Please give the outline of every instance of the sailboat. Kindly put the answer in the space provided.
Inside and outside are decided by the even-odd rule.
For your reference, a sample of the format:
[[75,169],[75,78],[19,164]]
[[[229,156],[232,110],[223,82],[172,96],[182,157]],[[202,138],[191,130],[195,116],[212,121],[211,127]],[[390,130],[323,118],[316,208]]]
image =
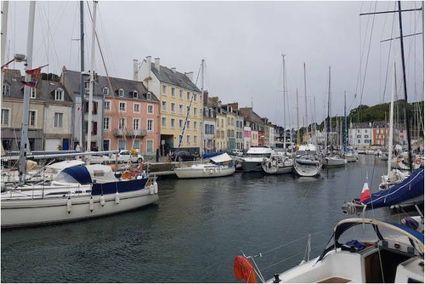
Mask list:
[[[325,152],[325,156],[323,160],[323,165],[326,167],[342,167],[346,165],[347,164],[347,160],[339,155],[339,154],[333,151],[332,145],[327,145],[329,142],[329,132],[331,124],[330,109],[330,96],[331,90],[330,92],[331,86],[331,68],[329,65],[329,77],[328,98],[328,113],[327,124],[328,124],[327,128],[326,143]],[[328,146],[331,146],[329,152],[328,150]]]
[[[126,171],[120,175],[115,174],[109,166],[101,165],[90,165],[79,163],[67,164],[58,169],[52,180],[39,184],[31,184],[26,182],[26,143],[22,143],[20,157],[20,185],[7,188],[1,194],[1,228],[32,226],[73,221],[112,214],[134,209],[158,201],[158,186],[155,178],[147,178],[140,167]],[[31,70],[32,44],[35,10],[35,2],[30,2],[30,10],[27,52],[26,82],[31,82],[31,75],[27,70]],[[27,141],[29,99],[30,91],[29,84],[25,84],[24,99],[22,136],[21,141]],[[98,3],[94,2],[93,17],[95,24],[96,7]],[[95,32],[95,27],[93,23],[93,37]],[[91,76],[91,84],[93,87],[93,76]],[[89,110],[89,122],[91,112]],[[89,106],[93,105],[90,100]]]
[[[291,173],[293,168],[294,160],[291,154],[291,157],[287,155],[286,138],[286,131],[285,124],[287,123],[285,114],[286,88],[285,55],[282,54],[283,85],[282,83],[283,90],[284,106],[283,105],[284,119],[284,130],[285,128],[283,140],[284,153],[280,152],[276,152],[272,153],[270,157],[264,158],[261,165],[263,170],[266,174],[282,174]],[[291,132],[290,138],[291,142],[291,151],[293,151],[292,138],[292,129]]]

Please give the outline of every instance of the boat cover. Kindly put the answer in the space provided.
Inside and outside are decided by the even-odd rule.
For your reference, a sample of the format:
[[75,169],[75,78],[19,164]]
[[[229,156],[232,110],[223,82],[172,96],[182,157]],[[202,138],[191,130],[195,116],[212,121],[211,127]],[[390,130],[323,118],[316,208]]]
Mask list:
[[379,191],[372,194],[369,200],[362,203],[367,206],[367,209],[379,208],[393,205],[398,204],[403,202],[420,196],[424,194],[424,168],[419,168],[412,172],[412,174],[400,183],[392,186],[388,189]]
[[217,156],[223,154],[223,152],[210,152],[208,153],[204,153],[202,158],[205,159],[210,159],[212,157]]
[[221,163],[231,161],[232,159],[227,153],[223,153],[223,154],[209,158],[215,163]]
[[74,166],[63,169],[61,173],[65,173],[71,177],[76,181],[82,185],[91,184],[92,180],[89,172],[85,166],[83,165],[76,165],[78,166]]

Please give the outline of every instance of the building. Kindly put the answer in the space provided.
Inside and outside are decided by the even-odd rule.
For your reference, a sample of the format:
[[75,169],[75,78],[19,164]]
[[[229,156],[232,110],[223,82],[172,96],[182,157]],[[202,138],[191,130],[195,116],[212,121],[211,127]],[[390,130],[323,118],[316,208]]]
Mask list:
[[372,145],[372,123],[350,123],[349,136],[349,144],[354,147],[364,147]]
[[153,93],[148,91],[142,82],[120,78],[100,76],[98,80],[99,87],[101,88],[104,95],[104,115],[102,127],[103,131],[103,150],[112,150],[135,149],[147,156],[153,156],[160,147],[159,99]]
[[227,150],[230,151],[237,149],[236,144],[236,116],[237,116],[232,107],[232,106],[228,105],[224,105],[221,107],[225,110],[227,127],[226,131],[227,133]]
[[[248,107],[239,109],[241,115],[244,119],[244,133],[245,151],[251,146],[255,146],[264,145],[264,125],[262,120],[260,116],[255,113],[251,107]],[[246,142],[245,135],[248,135],[249,132],[251,136],[250,143]],[[250,146],[247,148],[247,144]]]
[[[203,98],[201,92],[192,80],[193,72],[183,73],[176,71],[176,68],[169,68],[160,64],[160,59],[156,58],[154,63],[151,62],[151,57],[147,57],[143,63],[141,69],[141,78],[144,84],[150,92],[158,95],[160,100],[160,113],[161,153],[165,154],[178,146],[196,148],[200,149],[203,145],[202,133],[203,123]],[[135,77],[139,77],[136,66],[134,71]]]
[[384,122],[375,122],[371,125],[373,125],[372,132],[372,145],[383,146],[387,145],[389,132],[388,124]]
[[227,116],[226,109],[221,107],[221,101],[219,105],[219,106],[215,107],[216,115],[216,133],[215,137],[216,145],[216,150],[219,151],[225,151],[228,149],[227,126]]
[[203,151],[206,152],[212,152],[216,150],[215,146],[215,141],[216,119],[216,112],[213,103],[209,100],[207,91],[205,91],[204,94],[204,98],[203,102],[204,106],[203,125],[204,125],[203,140]]
[[73,120],[72,116],[73,112],[73,102],[71,97],[59,81],[60,77],[50,74],[47,75],[43,74],[42,80],[37,84],[36,95],[45,102],[44,113],[43,133],[44,141],[44,150],[48,151],[67,150],[72,150],[72,124]]
[[[80,85],[80,72],[68,70],[64,66],[60,80],[66,91],[71,96],[74,105],[73,112],[73,138],[74,144],[78,142],[81,146],[81,140],[82,126],[84,125],[84,144],[87,144],[88,132],[88,114],[89,86],[90,88],[89,76],[85,76],[84,81],[84,99],[83,103],[81,102]],[[105,86],[104,82],[100,83],[97,79],[94,83],[93,99],[92,104],[92,130],[90,134],[91,140],[91,150],[103,150],[103,135],[104,99],[105,95],[103,90]],[[88,149],[87,145],[83,145],[83,150]],[[82,115],[84,123],[82,123]]]

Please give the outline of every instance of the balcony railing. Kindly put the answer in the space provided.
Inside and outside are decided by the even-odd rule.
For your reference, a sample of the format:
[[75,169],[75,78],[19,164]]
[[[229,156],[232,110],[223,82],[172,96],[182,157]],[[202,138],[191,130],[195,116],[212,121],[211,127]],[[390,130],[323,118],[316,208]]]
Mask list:
[[114,129],[113,132],[114,136],[121,137],[125,136],[132,137],[143,137],[147,135],[147,131],[143,129],[134,130],[118,129]]
[[130,132],[129,135],[137,137],[143,137],[147,135],[147,131],[143,129],[140,129],[136,130],[128,131]]

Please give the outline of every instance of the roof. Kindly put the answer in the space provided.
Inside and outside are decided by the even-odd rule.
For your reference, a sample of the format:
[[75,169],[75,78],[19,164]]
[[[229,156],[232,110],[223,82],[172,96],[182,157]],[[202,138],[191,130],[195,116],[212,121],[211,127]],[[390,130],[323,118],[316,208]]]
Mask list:
[[[64,90],[64,95],[63,102],[73,102],[69,94],[61,83],[57,81],[40,79],[36,86],[36,99],[46,101],[55,101],[55,90],[60,88]],[[4,72],[4,82],[10,86],[9,97],[23,98],[24,86],[21,82],[25,79],[21,74],[20,70],[9,69]],[[47,78],[50,76],[46,76]],[[52,76],[49,77],[52,78]]]
[[245,108],[241,108],[239,109],[240,113],[244,118],[247,121],[254,122],[258,124],[264,124],[264,122],[262,118],[257,114],[255,113],[251,107],[247,107]]
[[186,89],[197,92],[201,92],[200,91],[196,85],[191,81],[189,77],[184,74],[180,72],[176,71],[175,72],[168,68],[168,67],[160,65],[160,70],[159,72],[155,66],[155,63],[151,63],[151,69],[154,74],[158,79],[161,82],[166,83],[180,87]]
[[[105,87],[109,88],[109,95],[118,97],[118,90],[123,88],[124,92],[124,98],[138,99],[141,100],[159,102],[159,101],[155,94],[147,90],[147,89],[142,82],[138,81],[114,77],[109,77],[109,81],[107,76],[99,76],[95,82],[94,93],[95,96],[103,96],[103,90]],[[62,73],[61,80],[66,88],[73,97],[79,94],[80,82],[80,72],[78,71],[66,70],[65,67]],[[133,98],[133,92],[137,90],[138,98]],[[151,98],[146,97],[149,92],[151,94]],[[112,85],[113,91],[112,93],[110,89]]]

